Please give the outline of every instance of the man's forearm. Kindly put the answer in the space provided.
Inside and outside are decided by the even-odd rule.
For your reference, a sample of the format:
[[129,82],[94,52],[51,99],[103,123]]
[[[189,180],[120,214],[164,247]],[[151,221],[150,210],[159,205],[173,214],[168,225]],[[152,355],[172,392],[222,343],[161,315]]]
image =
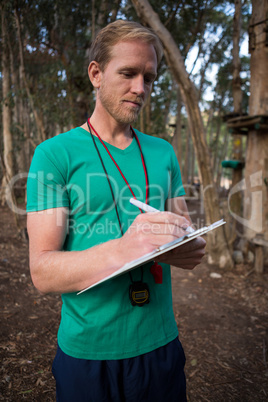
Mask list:
[[112,240],[102,244],[83,251],[43,251],[32,258],[30,250],[30,266],[32,279],[35,286],[40,292],[45,293],[55,292],[56,293],[67,293],[79,291],[102,279],[112,273],[119,268],[125,263],[124,258],[117,250],[117,246],[118,240]]

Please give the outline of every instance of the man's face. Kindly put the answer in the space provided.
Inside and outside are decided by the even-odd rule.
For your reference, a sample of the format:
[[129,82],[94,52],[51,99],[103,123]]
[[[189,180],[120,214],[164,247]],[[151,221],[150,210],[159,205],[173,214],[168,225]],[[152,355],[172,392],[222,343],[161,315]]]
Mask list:
[[101,81],[98,94],[100,103],[107,114],[113,118],[117,123],[124,124],[129,124],[136,120],[140,110],[151,90],[153,82],[157,74],[157,58],[154,46],[141,41],[130,41],[128,42],[119,42],[112,48],[112,58],[102,73]]

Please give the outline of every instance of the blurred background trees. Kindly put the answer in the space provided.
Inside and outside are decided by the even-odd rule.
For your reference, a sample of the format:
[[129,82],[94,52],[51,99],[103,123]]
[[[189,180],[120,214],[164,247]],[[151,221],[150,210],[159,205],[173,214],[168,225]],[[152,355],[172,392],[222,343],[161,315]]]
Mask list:
[[[8,123],[13,141],[13,160],[15,172],[27,170],[34,147],[45,139],[83,123],[92,110],[94,103],[94,95],[87,76],[89,50],[92,40],[100,28],[117,18],[139,20],[131,1],[101,1],[40,0],[36,1],[8,0],[1,7],[1,85],[2,117],[0,121],[2,135],[4,106],[9,109],[10,123]],[[189,74],[197,89],[208,140],[213,160],[222,159],[218,154],[223,149],[219,145],[224,141],[224,131],[221,117],[233,110],[232,92],[232,29],[234,10],[234,2],[210,1],[166,1],[152,0],[151,4],[165,26],[170,31],[180,50]],[[187,140],[189,133],[187,117],[178,86],[164,58],[152,94],[136,126],[148,133],[166,138],[170,142],[178,143],[176,133],[180,135],[178,147],[183,170],[186,163],[183,155],[192,153],[192,142]],[[246,112],[249,80],[249,60],[244,54],[242,63],[244,104]],[[250,14],[250,5],[246,2],[243,9],[243,26],[240,43],[246,38],[246,31]],[[197,163],[192,163],[187,176],[187,181],[199,176]],[[2,136],[1,142],[1,155],[4,151]],[[178,119],[181,127],[175,127]],[[230,145],[224,156],[228,156]]]

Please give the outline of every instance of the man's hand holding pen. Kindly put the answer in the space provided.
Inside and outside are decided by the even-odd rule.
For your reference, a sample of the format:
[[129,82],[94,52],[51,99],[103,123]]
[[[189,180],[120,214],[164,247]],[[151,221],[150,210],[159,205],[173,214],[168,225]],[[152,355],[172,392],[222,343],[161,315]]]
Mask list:
[[[154,209],[154,212],[149,212],[138,215],[132,224],[120,240],[119,248],[121,253],[126,256],[126,262],[140,257],[155,250],[157,248],[161,246],[185,235],[187,230],[190,226],[190,222],[184,217],[170,212],[161,212]],[[156,261],[166,263],[184,269],[192,269],[200,263],[205,254],[206,241],[203,238],[199,237],[185,244],[159,256]],[[135,205],[144,210],[144,203],[143,205],[132,202]]]

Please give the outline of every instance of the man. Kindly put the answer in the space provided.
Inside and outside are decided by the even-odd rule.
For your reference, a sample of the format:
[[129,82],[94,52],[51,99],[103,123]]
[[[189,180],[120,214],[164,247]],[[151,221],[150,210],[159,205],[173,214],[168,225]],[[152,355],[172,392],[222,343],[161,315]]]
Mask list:
[[[77,128],[46,141],[37,148],[32,163],[28,181],[28,227],[30,242],[30,266],[33,283],[42,292],[61,292],[63,301],[60,327],[58,333],[58,350],[53,365],[58,401],[112,401],[186,401],[183,349],[180,344],[172,307],[170,264],[189,270],[199,263],[204,254],[205,241],[199,238],[162,256],[160,265],[152,262],[123,275],[106,281],[78,295],[77,293],[109,275],[128,262],[138,258],[183,235],[190,222],[185,202],[178,163],[171,146],[164,140],[148,136],[132,129],[131,123],[135,120],[151,89],[162,53],[161,45],[156,35],[135,22],[117,21],[104,28],[98,35],[92,46],[92,56],[88,71],[90,80],[96,91],[96,102],[94,111],[88,122]],[[142,213],[128,201],[133,196],[163,212]],[[164,212],[168,205],[172,212]]]

